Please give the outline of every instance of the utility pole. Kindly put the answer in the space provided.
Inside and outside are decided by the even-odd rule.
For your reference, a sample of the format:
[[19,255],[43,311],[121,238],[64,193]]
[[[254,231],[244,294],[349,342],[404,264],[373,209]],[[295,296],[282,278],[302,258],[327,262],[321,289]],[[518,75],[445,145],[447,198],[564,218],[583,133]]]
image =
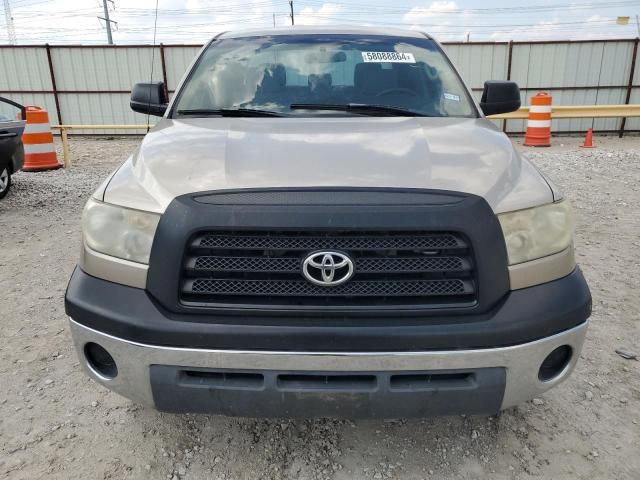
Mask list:
[[273,26],[275,29],[276,25],[276,20],[275,13],[273,13]]
[[16,44],[16,37],[12,14],[9,0],[4,0],[4,5],[5,21],[7,28],[8,36],[8,40],[10,44]]
[[293,0],[290,0],[289,2],[290,8],[291,26],[295,25],[294,17]]
[[112,23],[117,24],[117,23],[109,18],[108,1],[111,1],[113,4],[113,0],[103,0],[104,17],[97,16],[97,18],[104,20],[106,25],[107,36],[108,44],[113,46],[113,42],[111,26]]

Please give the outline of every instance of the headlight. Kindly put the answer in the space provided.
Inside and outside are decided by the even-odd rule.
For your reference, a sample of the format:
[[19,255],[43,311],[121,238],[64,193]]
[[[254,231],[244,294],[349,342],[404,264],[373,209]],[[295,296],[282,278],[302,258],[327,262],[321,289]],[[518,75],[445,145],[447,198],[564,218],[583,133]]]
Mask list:
[[510,265],[516,264],[547,256],[562,251],[571,245],[573,234],[573,224],[571,208],[567,201],[559,202],[542,206],[498,215],[505,239]]
[[124,208],[90,199],[85,207],[82,220],[84,237],[88,246],[92,249],[105,254],[140,263],[148,263],[152,244],[160,216],[152,213]]

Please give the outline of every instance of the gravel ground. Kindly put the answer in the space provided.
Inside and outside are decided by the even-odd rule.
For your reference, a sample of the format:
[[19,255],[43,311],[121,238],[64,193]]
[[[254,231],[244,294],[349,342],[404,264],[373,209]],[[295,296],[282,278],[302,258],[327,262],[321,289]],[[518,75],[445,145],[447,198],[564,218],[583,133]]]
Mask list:
[[48,478],[71,479],[116,478],[174,479],[315,479],[532,478],[639,479],[640,472],[640,362],[620,358],[615,349],[640,353],[640,261],[636,253],[640,244],[640,142],[636,139],[597,139],[598,149],[581,151],[575,138],[555,139],[565,146],[527,150],[528,155],[563,187],[577,210],[577,254],[594,296],[594,313],[582,358],[572,378],[541,398],[491,417],[450,417],[420,420],[372,421],[306,420],[262,420],[163,414],[139,406],[97,385],[82,373],[71,342],[63,307],[64,288],[77,258],[80,241],[80,214],[84,201],[110,171],[133,150],[140,139],[73,139],[73,167],[67,171],[16,174],[13,192],[0,204],[0,463],[0,478],[25,479]]

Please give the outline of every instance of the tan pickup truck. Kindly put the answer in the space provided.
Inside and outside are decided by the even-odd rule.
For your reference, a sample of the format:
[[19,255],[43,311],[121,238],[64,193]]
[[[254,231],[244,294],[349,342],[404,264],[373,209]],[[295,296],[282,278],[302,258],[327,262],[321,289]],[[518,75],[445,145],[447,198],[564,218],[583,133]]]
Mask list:
[[247,416],[401,417],[453,414],[490,414],[532,398],[566,379],[579,358],[591,309],[590,291],[574,260],[571,207],[557,188],[513,148],[509,139],[485,115],[517,110],[521,94],[515,82],[487,81],[480,102],[476,101],[437,42],[421,32],[365,28],[304,28],[223,33],[205,45],[169,102],[162,83],[136,84],[130,102],[135,111],[162,117],[137,150],[90,198],[83,215],[84,242],[81,259],[70,281],[65,302],[80,363],[95,381],[136,401],[168,412],[200,412]]

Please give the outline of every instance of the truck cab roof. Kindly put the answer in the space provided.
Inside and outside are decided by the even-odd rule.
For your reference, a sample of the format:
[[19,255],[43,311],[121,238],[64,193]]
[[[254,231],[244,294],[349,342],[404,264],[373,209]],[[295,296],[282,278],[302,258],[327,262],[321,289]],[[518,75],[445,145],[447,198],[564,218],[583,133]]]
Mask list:
[[223,32],[213,39],[234,38],[240,38],[256,36],[308,35],[340,34],[345,35],[385,35],[398,37],[419,38],[432,38],[420,31],[386,27],[377,27],[345,25],[329,26],[289,26],[266,29],[264,28]]

